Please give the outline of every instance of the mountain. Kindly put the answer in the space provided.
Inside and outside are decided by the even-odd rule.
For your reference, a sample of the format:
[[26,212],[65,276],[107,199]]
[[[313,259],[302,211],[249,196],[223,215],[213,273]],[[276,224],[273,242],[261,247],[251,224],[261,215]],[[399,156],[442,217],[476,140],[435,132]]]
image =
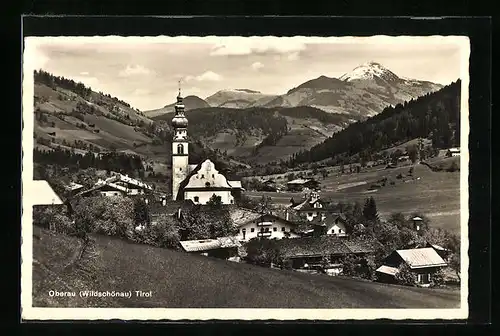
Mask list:
[[[209,145],[213,149],[218,150],[245,162],[256,163],[264,163],[286,159],[291,155],[315,145],[347,126],[350,121],[346,115],[325,112],[315,108],[306,106],[288,108],[273,108],[253,107],[244,109],[215,107],[190,110],[186,112],[189,123],[189,133],[191,137]],[[170,122],[175,113],[169,113],[152,118],[165,128],[170,128]]]
[[[64,165],[70,161],[70,154],[105,153],[115,153],[130,156],[137,155],[141,157],[144,162],[164,170],[171,159],[171,133],[163,128],[137,109],[132,108],[129,104],[111,95],[93,91],[92,89],[70,79],[56,76],[42,70],[34,72],[34,149],[37,153],[38,157],[45,158],[43,164],[51,163]],[[203,158],[210,157],[213,161],[222,162],[226,159],[195,139],[190,146],[191,159],[196,163]],[[198,102],[202,99],[192,96],[187,102]],[[44,156],[42,152],[49,152],[53,155]],[[236,162],[228,161],[230,166]]]
[[[194,95],[190,95],[183,98],[183,102],[185,106],[185,111],[189,110],[194,109],[210,107],[210,106],[206,101],[199,97]],[[167,113],[174,112],[175,110],[175,106],[176,102],[175,102],[161,108],[152,110],[143,111],[146,116],[150,118]]]
[[290,90],[285,94],[274,99],[263,105],[265,107],[288,107],[305,105],[315,107],[328,112],[341,113],[361,117],[367,117],[379,114],[386,106],[399,104],[440,89],[442,85],[426,81],[401,78],[377,62],[368,62],[357,67],[338,78],[323,76],[308,81]]
[[260,106],[277,97],[275,95],[271,95],[260,93],[262,92],[246,89],[234,89],[232,90],[221,90],[210,96],[205,99],[208,104],[213,107],[240,108],[245,108],[249,107]]
[[[433,149],[446,148],[460,145],[460,106],[461,84],[459,80],[441,89],[405,103],[385,108],[382,112],[364,121],[351,124],[341,131],[336,133],[321,143],[305,151],[294,156],[291,162],[292,166],[302,163],[309,163],[332,158],[331,164],[338,164],[353,155],[361,155],[366,162],[374,158],[369,157],[380,151],[417,138],[431,139]],[[349,80],[359,80],[350,75]]]

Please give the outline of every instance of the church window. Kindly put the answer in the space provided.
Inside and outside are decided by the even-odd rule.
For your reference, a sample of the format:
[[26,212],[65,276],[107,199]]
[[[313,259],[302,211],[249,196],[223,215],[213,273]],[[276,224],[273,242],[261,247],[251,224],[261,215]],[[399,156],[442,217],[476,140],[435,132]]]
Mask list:
[[203,173],[201,176],[201,178],[205,178]]
[[208,182],[206,182],[205,184],[205,188],[206,186],[207,188],[210,187],[210,183]]
[[277,231],[277,227],[273,227],[273,231],[276,232]]
[[199,202],[199,197],[197,196],[195,196],[194,199],[195,202]]
[[212,174],[212,178],[214,178],[214,174]]
[[284,227],[282,227],[282,232],[285,232],[286,228]]
[[177,149],[177,153],[180,154],[184,154],[184,148],[182,144],[178,144]]
[[255,230],[255,228],[251,228],[251,232],[254,232]]
[[182,171],[182,167],[181,168],[180,166],[179,171]]

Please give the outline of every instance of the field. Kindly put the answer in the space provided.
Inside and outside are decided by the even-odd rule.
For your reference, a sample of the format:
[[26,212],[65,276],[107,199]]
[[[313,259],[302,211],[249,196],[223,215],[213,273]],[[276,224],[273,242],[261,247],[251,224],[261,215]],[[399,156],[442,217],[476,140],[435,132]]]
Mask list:
[[[379,213],[383,218],[394,212],[400,212],[407,214],[414,212],[419,212],[429,217],[433,226],[443,228],[458,234],[460,233],[460,172],[433,172],[426,166],[418,164],[414,166],[413,178],[408,176],[409,166],[398,167],[394,169],[375,168],[356,174],[345,174],[340,176],[332,174],[324,179],[320,178],[321,186],[321,197],[327,200],[344,203],[358,201],[362,202],[371,195],[375,199]],[[270,196],[274,203],[288,204],[292,196],[296,200],[301,199],[303,193],[246,192],[249,196],[257,198],[264,194]],[[385,186],[373,190],[370,186],[385,177],[390,181],[394,181],[394,186],[388,182]],[[396,178],[399,173],[406,175],[400,179]]]
[[[191,255],[181,252],[128,243],[120,240],[102,236],[95,236],[95,246],[78,262],[86,266],[82,268],[75,267],[82,246],[77,239],[58,234],[34,227],[33,252],[33,305],[37,307],[113,307],[146,308],[150,307],[173,308],[457,308],[459,304],[459,291],[450,289],[426,289],[382,284],[342,277],[329,277],[325,275],[310,275],[297,272],[273,269]],[[49,290],[77,292],[81,290],[152,291],[152,297],[106,298],[58,297],[49,297]]]

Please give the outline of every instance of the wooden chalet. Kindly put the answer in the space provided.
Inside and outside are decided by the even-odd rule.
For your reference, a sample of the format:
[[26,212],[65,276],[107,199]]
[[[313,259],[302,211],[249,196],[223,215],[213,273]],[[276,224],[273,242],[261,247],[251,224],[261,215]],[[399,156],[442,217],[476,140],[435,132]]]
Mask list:
[[399,271],[399,268],[404,262],[416,276],[416,285],[424,287],[430,286],[432,275],[439,269],[447,266],[447,264],[434,248],[430,247],[425,248],[421,248],[397,250],[390,254],[384,261],[383,265],[376,270],[378,280],[382,282],[393,283],[397,283],[397,279],[396,276]]

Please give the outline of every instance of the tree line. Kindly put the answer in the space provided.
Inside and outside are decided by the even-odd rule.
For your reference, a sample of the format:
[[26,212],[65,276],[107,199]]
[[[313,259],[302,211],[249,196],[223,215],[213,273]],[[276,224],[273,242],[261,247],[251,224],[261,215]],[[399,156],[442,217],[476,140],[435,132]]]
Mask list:
[[338,159],[340,164],[341,158],[358,154],[366,158],[377,152],[395,145],[417,138],[431,138],[433,148],[446,148],[460,145],[460,79],[436,92],[430,93],[411,101],[387,107],[379,114],[364,121],[359,121],[350,125],[343,130],[308,150],[302,151],[293,155],[287,163],[289,167],[294,167],[302,163],[314,162],[329,159]]
[[83,97],[89,97],[93,91],[90,87],[86,87],[83,83],[79,82],[59,76],[55,76],[52,74],[42,70],[34,70],[34,81],[40,83],[44,84],[54,89],[57,87],[63,88],[73,92]]
[[133,155],[115,152],[95,154],[89,151],[84,154],[76,153],[68,149],[56,148],[50,151],[34,148],[33,157],[33,162],[45,165],[49,164],[72,168],[76,167],[80,169],[94,168],[109,171],[114,171],[125,174],[136,175],[143,175],[145,169],[144,168],[141,158]]

